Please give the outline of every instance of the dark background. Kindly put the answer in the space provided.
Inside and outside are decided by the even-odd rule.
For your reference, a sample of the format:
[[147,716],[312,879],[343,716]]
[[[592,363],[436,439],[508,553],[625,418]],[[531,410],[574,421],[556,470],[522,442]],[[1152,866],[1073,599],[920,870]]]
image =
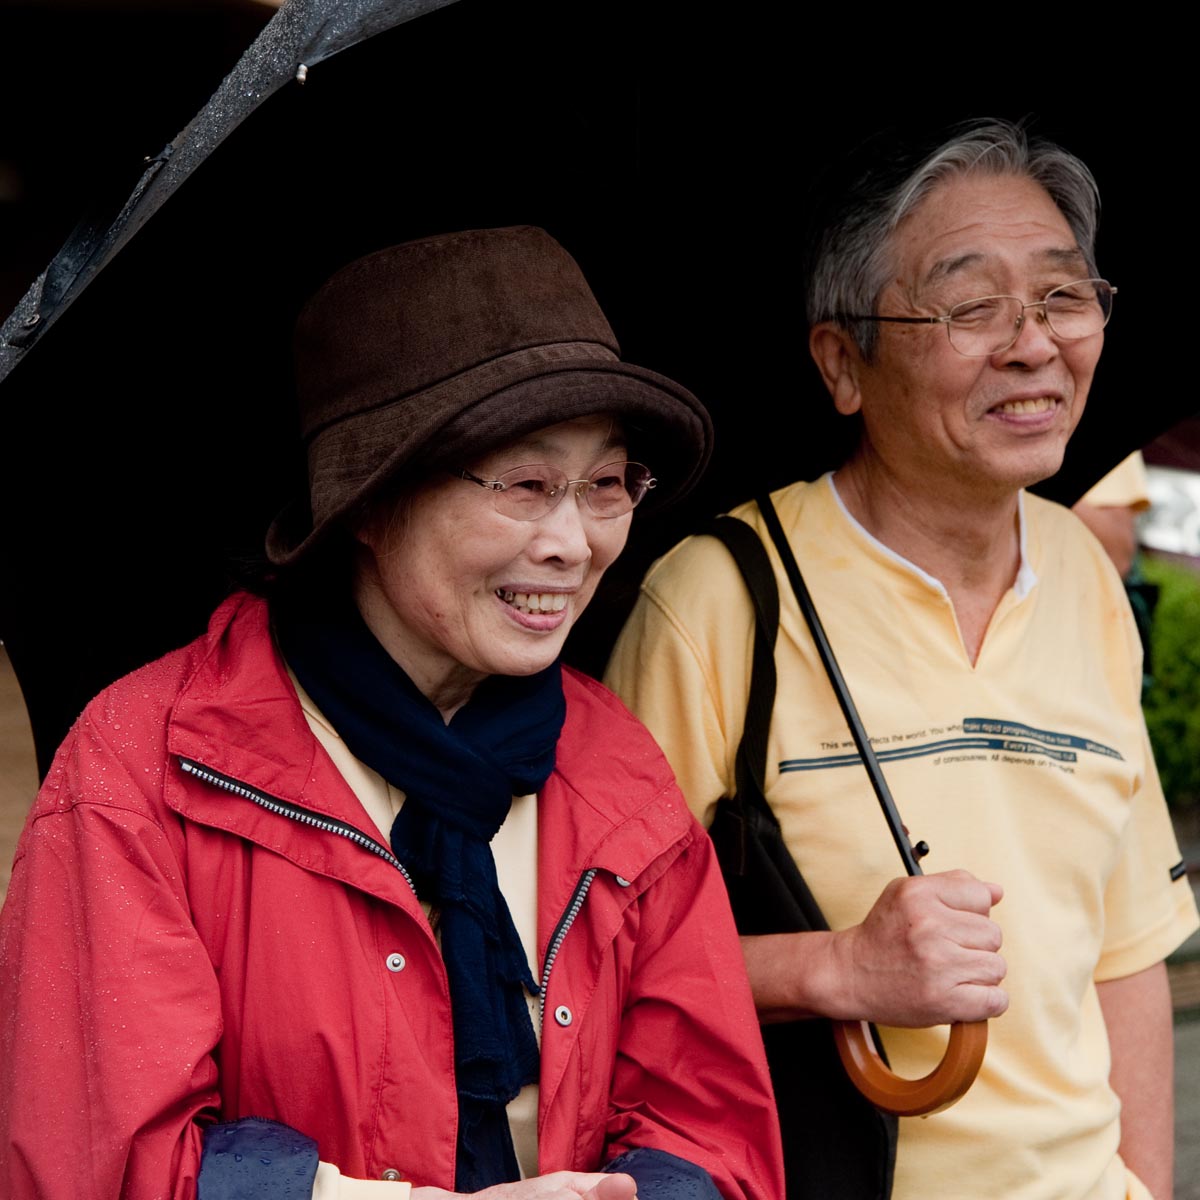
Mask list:
[[[255,550],[268,520],[297,485],[288,349],[291,322],[306,295],[341,262],[380,246],[447,229],[529,222],[545,226],[577,257],[621,340],[625,357],[681,380],[711,407],[720,443],[707,483],[678,511],[640,520],[631,550],[573,641],[572,656],[595,671],[646,562],[707,514],[820,467],[829,452],[824,393],[808,360],[798,264],[803,213],[822,173],[860,139],[891,121],[937,123],[973,116],[1033,117],[1035,129],[1076,151],[1096,172],[1105,204],[1099,248],[1100,269],[1122,290],[1092,402],[1138,410],[1187,387],[1187,339],[1167,299],[1186,287],[1192,254],[1176,161],[1185,139],[1181,55],[1159,31],[1055,30],[1045,14],[1000,15],[1013,29],[972,29],[959,13],[870,19],[852,8],[796,16],[792,6],[702,10],[683,4],[464,0],[314,67],[304,87],[289,86],[262,106],[180,190],[30,352],[0,389],[0,626],[31,710],[41,767],[84,701],[109,680],[196,634],[231,581],[225,563]],[[114,212],[152,156],[192,117],[273,11],[255,3],[9,4],[0,15],[0,310],[8,312],[85,212]],[[1154,53],[1155,90],[1129,95],[1118,68]]]

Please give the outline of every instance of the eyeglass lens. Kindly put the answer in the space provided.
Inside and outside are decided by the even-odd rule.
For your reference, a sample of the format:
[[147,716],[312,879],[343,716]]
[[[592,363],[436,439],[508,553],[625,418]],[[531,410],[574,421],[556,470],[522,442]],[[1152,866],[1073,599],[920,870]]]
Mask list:
[[1012,296],[983,297],[954,306],[948,313],[948,332],[954,348],[964,355],[981,357],[1000,352],[1014,344],[1031,309],[1042,308],[1050,330],[1060,341],[1076,340],[1094,335],[1103,329],[1111,316],[1113,293],[1111,286],[1104,280],[1088,279],[1066,284],[1052,290],[1040,301],[1027,304]]
[[600,467],[585,480],[573,480],[556,468],[542,464],[517,467],[498,476],[496,482],[504,485],[491,493],[497,511],[518,520],[534,520],[555,508],[571,484],[575,484],[592,512],[600,518],[614,518],[630,512],[644,497],[653,484],[649,469],[640,463],[618,462]]

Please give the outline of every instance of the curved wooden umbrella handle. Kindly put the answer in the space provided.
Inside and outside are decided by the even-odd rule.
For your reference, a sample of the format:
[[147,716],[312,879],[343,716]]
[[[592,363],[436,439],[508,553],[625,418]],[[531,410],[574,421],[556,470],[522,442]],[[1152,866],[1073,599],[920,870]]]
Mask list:
[[955,1103],[971,1086],[981,1066],[987,1043],[987,1021],[951,1025],[948,1045],[941,1063],[926,1076],[912,1081],[896,1075],[880,1058],[867,1023],[860,1021],[833,1021],[835,1042],[844,1067],[858,1090],[879,1109],[901,1116],[923,1116],[939,1111]]

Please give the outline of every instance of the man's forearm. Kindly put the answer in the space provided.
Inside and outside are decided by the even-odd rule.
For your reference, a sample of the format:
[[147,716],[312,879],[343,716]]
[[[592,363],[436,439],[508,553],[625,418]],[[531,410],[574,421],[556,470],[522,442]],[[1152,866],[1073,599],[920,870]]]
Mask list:
[[764,1024],[822,1016],[847,1018],[845,988],[838,969],[833,932],[808,932],[742,937],[741,942],[759,1020]]
[[1165,963],[1159,963],[1134,975],[1097,984],[1097,991],[1106,1024],[1111,1051],[1110,1083],[1122,1102],[1120,1153],[1128,1167],[1142,1180],[1156,1200],[1170,1200],[1173,1190],[1173,1032],[1171,1004]]

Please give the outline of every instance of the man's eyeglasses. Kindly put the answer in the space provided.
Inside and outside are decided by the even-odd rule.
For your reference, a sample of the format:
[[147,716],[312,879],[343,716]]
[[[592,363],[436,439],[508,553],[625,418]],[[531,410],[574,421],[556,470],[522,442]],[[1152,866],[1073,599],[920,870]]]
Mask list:
[[1117,289],[1102,279],[1084,279],[1061,285],[1049,291],[1041,300],[1025,303],[1019,297],[1000,295],[975,298],[955,305],[943,316],[914,317],[838,314],[838,320],[918,324],[945,324],[952,348],[966,357],[985,357],[1005,351],[1017,341],[1025,322],[1027,308],[1041,308],[1048,328],[1057,341],[1080,340],[1100,332],[1111,318],[1113,302]]
[[574,488],[577,502],[582,496],[592,514],[603,519],[615,518],[629,513],[657,483],[646,466],[640,463],[623,461],[602,466],[583,479],[570,479],[561,471],[544,463],[513,468],[494,479],[483,479],[465,470],[452,472],[455,476],[489,490],[494,508],[503,515],[519,521],[535,520],[555,509],[570,489]]

